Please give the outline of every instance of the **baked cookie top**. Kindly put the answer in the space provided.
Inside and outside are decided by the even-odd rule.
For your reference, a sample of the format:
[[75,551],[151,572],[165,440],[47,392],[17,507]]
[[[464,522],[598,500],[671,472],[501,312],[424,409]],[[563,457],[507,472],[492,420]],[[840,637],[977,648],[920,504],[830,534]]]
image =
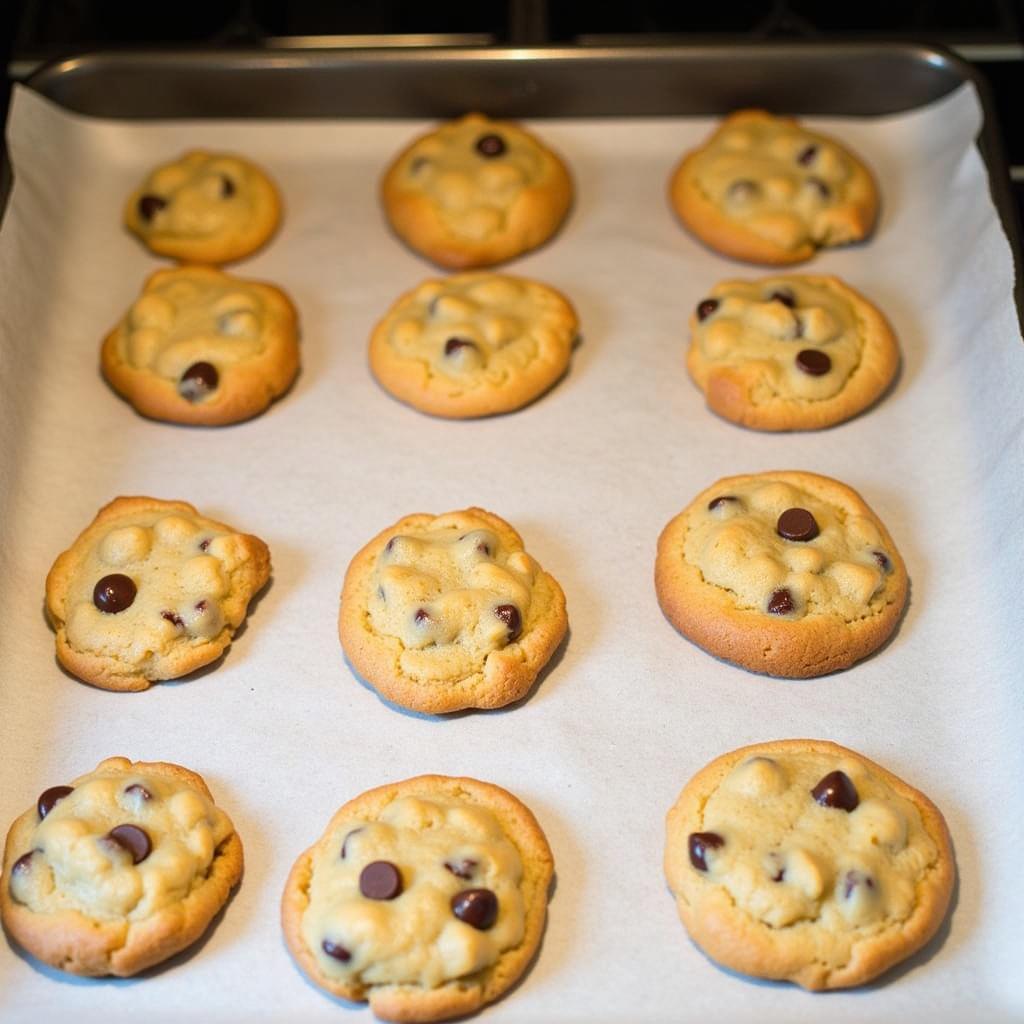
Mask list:
[[735,970],[764,977],[793,981],[808,989],[840,988],[865,983],[923,946],[937,930],[945,914],[953,885],[954,863],[946,826],[940,812],[925,796],[862,755],[825,741],[783,740],[746,747],[716,759],[691,779],[668,814],[665,871],[683,922],[695,941],[714,959]]
[[194,150],[153,170],[129,197],[124,212],[124,225],[154,253],[191,263],[220,264],[233,262],[251,255],[273,235],[280,221],[281,205],[277,188],[263,170],[246,159],[234,155]]
[[391,227],[410,247],[445,268],[460,269],[488,266],[506,261],[545,242],[560,226],[572,202],[572,183],[563,161],[529,132],[513,122],[491,120],[475,112],[446,123],[415,140],[393,161],[382,182],[382,200]]
[[372,372],[387,391],[421,411],[453,419],[509,412],[528,403],[552,386],[566,372],[579,324],[574,309],[564,296],[546,285],[522,278],[479,271],[426,282],[399,298],[376,327],[370,340],[369,359]]
[[524,551],[521,538],[509,524],[483,509],[472,508],[437,516],[422,514],[407,516],[376,536],[355,556],[345,576],[338,630],[344,651],[355,670],[388,699],[415,711],[439,713],[469,708],[497,708],[523,697],[566,633],[567,621],[564,596],[557,582]]
[[667,525],[659,539],[655,575],[659,602],[667,617],[682,633],[713,654],[755,671],[786,677],[810,677],[847,667],[879,647],[895,628],[905,602],[908,584],[904,563],[884,526],[854,490],[830,478],[805,472],[776,471],[722,479],[702,493]]
[[118,497],[103,508],[70,548],[58,557],[46,580],[47,611],[56,632],[57,656],[63,666],[84,681],[108,690],[143,690],[154,681],[180,677],[219,658],[245,617],[248,603],[270,578],[270,554],[263,541],[203,516],[187,503],[143,497]]
[[321,839],[298,859],[288,880],[281,907],[286,942],[299,964],[316,984],[345,999],[368,1000],[376,1015],[388,1020],[429,1021],[467,1013],[494,999],[514,983],[531,959],[542,932],[553,862],[546,839],[531,812],[506,790],[474,779],[424,776],[372,790],[347,803],[333,818]]
[[730,115],[701,147],[686,155],[669,180],[669,198],[682,223],[711,248],[733,258],[771,265],[802,262],[812,257],[818,248],[836,246],[863,239],[874,228],[879,197],[871,173],[855,155],[829,136],[809,130],[794,119],[774,116],[762,110],[743,110]]
[[728,281],[717,284],[696,308],[690,319],[691,340],[686,365],[693,380],[705,393],[709,407],[724,418],[761,430],[813,429],[829,426],[850,418],[876,401],[892,381],[900,360],[895,336],[882,314],[863,297],[834,276],[786,275],[752,282]]
[[104,342],[100,359],[104,376],[139,412],[157,419],[186,424],[221,425],[243,421],[261,412],[290,386],[299,366],[297,313],[286,294],[272,285],[239,279],[210,267],[184,266],[155,272],[145,283],[142,293]]
[[16,940],[42,961],[75,974],[128,976],[164,959],[198,939],[242,874],[242,848],[229,817],[216,807],[201,776],[173,764],[136,762],[117,756],[103,761],[92,773],[42,792],[36,805],[15,821],[7,837],[0,901],[5,927]]

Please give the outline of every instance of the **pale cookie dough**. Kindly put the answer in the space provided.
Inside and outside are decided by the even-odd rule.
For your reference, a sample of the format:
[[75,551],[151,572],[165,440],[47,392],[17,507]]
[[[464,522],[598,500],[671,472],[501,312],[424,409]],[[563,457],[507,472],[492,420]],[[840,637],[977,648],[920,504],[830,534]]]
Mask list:
[[682,634],[712,654],[756,672],[792,678],[812,677],[848,667],[877,649],[895,629],[907,598],[908,580],[904,563],[885,527],[855,491],[834,479],[806,472],[778,471],[724,478],[703,492],[664,528],[658,543],[655,578],[658,600],[667,618]]
[[937,931],[947,911],[956,870],[944,817],[928,798],[867,758],[831,742],[797,739],[750,745],[717,758],[691,779],[668,814],[664,867],[681,918],[691,937],[710,957],[731,969],[760,977],[792,981],[812,991],[862,985],[923,947]]
[[160,962],[195,942],[224,904],[243,873],[242,845],[227,814],[217,808],[202,777],[175,764],[135,762],[116,756],[102,761],[96,770],[71,782],[45,790],[36,804],[14,822],[7,837],[0,888],[0,913],[9,936],[42,962],[73,974],[130,976]]
[[371,790],[348,802],[335,814],[322,837],[296,860],[282,898],[282,922],[286,943],[302,970],[320,987],[347,1000],[367,1000],[378,1018],[394,1021],[436,1021],[468,1013],[498,998],[518,980],[539,947],[554,863],[546,838],[530,810],[505,789],[473,779],[426,775]]
[[690,319],[691,340],[687,358],[687,369],[714,412],[734,422],[760,430],[797,430],[827,427],[846,420],[872,405],[888,388],[900,363],[896,339],[884,316],[862,296],[833,276],[785,275],[752,282],[728,281],[717,284],[696,307]]
[[153,253],[190,263],[215,264],[231,263],[249,256],[265,244],[277,229],[281,214],[281,204],[277,188],[263,170],[247,160],[234,155],[194,150],[153,170],[130,196],[124,210],[124,223]]
[[579,325],[574,309],[562,294],[545,285],[519,277],[480,272],[425,282],[399,298],[376,327],[370,340],[369,359],[372,371],[385,390],[423,412],[451,418],[465,418],[503,413],[523,407],[548,389],[566,372]]
[[400,154],[386,172],[382,185],[382,203],[393,230],[413,249],[445,268],[462,269],[499,264],[544,243],[559,228],[572,202],[572,181],[561,159],[527,131],[512,122],[494,121],[475,113],[445,124],[416,140]]
[[682,223],[700,240],[724,255],[755,263],[774,265],[805,262],[821,247],[841,245],[863,239],[872,231],[878,211],[878,193],[870,171],[856,156],[831,137],[807,129],[794,119],[774,116],[761,110],[743,110],[730,115],[703,145],[687,155],[673,173],[669,185],[669,200]]
[[176,423],[225,426],[260,414],[292,384],[299,367],[297,312],[286,294],[272,285],[239,279],[210,267],[184,266],[155,272],[146,282],[141,295],[103,342],[101,356],[102,371],[107,381],[143,415]]
[[415,711],[442,713],[468,708],[498,708],[524,696],[563,638],[568,626],[563,592],[557,582],[524,551],[521,538],[509,524],[483,509],[473,508],[437,516],[421,514],[407,516],[375,537],[355,556],[346,573],[338,619],[342,647],[353,668],[389,700]]
[[262,540],[201,516],[190,504],[143,497],[120,497],[107,504],[70,547],[57,558],[46,580],[46,607],[56,634],[56,653],[62,665],[79,678],[105,690],[145,690],[153,681],[177,678],[218,659],[247,615],[248,603],[270,578],[270,553]]

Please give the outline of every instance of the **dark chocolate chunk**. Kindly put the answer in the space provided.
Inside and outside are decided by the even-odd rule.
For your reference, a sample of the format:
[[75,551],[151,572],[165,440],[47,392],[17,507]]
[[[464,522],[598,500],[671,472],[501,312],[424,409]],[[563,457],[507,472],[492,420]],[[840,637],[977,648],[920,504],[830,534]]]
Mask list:
[[30,870],[31,861],[35,853],[40,851],[33,849],[22,855],[15,861],[11,868],[12,875],[15,873],[26,872]]
[[189,402],[196,402],[215,390],[219,382],[219,374],[215,367],[208,362],[200,361],[189,366],[182,375],[178,385],[179,394]]
[[206,538],[200,542],[198,546],[201,551],[206,552],[208,549],[211,542],[211,538]]
[[817,803],[826,807],[841,809],[851,813],[859,805],[859,796],[853,783],[844,772],[836,770],[823,777],[812,790],[811,794]]
[[882,571],[887,573],[891,571],[892,565],[891,561],[885,553],[879,550],[872,551],[872,556]]
[[96,607],[102,612],[110,614],[116,614],[130,607],[134,601],[137,591],[136,586],[130,578],[122,574],[110,574],[102,578],[96,583],[93,593],[93,601]]
[[175,612],[166,610],[161,612],[161,617],[170,622],[179,628],[184,628],[184,621]]
[[37,810],[40,820],[44,819],[58,802],[66,797],[73,792],[73,787],[67,786],[56,786],[47,789],[40,795],[37,801]]
[[389,553],[393,551],[394,545],[397,537],[390,538],[385,547],[385,552]]
[[151,194],[146,194],[141,197],[138,202],[138,208],[139,216],[145,221],[150,221],[156,213],[163,209],[168,205],[167,200]]
[[823,200],[831,197],[831,190],[827,183],[817,177],[812,176],[806,179],[807,184],[815,189]]
[[144,801],[148,801],[152,799],[152,795],[143,785],[135,783],[128,786],[125,791],[126,794],[131,794],[139,797]]
[[806,542],[812,540],[819,535],[819,527],[814,517],[808,510],[801,508],[791,508],[784,511],[779,517],[777,523],[777,534],[788,540]]
[[195,610],[201,614],[205,612],[207,607],[207,601],[204,599],[196,603]]
[[322,943],[322,948],[325,954],[341,962],[346,963],[350,961],[352,953],[343,946],[328,939],[324,939]]
[[360,875],[359,884],[360,891],[364,897],[376,900],[392,900],[401,894],[403,888],[402,879],[397,867],[393,863],[386,861],[375,861],[364,867]]
[[349,831],[344,838],[340,853],[341,860],[347,858],[347,844],[350,838],[363,830],[361,827]]
[[697,305],[696,310],[698,321],[703,321],[717,310],[720,304],[720,300],[713,298],[708,298],[703,300]]
[[783,615],[789,614],[795,610],[795,604],[791,592],[786,588],[779,588],[773,592],[768,602],[767,609],[770,614]]
[[773,852],[767,856],[771,866],[766,868],[766,872],[774,883],[779,883],[783,881],[785,874],[784,862],[780,854]]
[[739,503],[740,499],[731,495],[723,495],[714,498],[709,502],[707,507],[709,511],[714,511],[731,503]]
[[133,864],[139,864],[148,857],[152,850],[152,846],[149,836],[141,827],[130,824],[117,826],[109,832],[105,838],[119,846],[131,855]]
[[457,877],[466,880],[472,879],[474,870],[478,865],[478,861],[471,859],[463,859],[459,861],[445,861],[444,866],[447,870]]
[[688,840],[689,860],[695,869],[707,872],[706,854],[708,850],[721,848],[725,841],[721,836],[713,832],[704,832],[700,833],[690,833]]
[[782,289],[777,289],[770,294],[769,301],[776,301],[781,303],[791,309],[796,307],[796,299],[792,292]]
[[425,608],[420,608],[415,612],[414,619],[417,625],[422,625],[431,621],[431,617]]
[[476,349],[477,345],[472,341],[455,337],[451,337],[445,342],[444,352],[445,356],[451,357],[464,349]]
[[489,545],[485,542],[481,541],[476,546],[476,551],[490,558],[492,553]]
[[870,890],[875,889],[875,880],[870,876],[860,871],[851,869],[844,875],[843,890],[843,897],[849,900],[858,887],[863,885]]
[[498,917],[498,901],[494,892],[485,888],[462,890],[451,899],[451,908],[454,915],[460,920],[479,930],[487,930],[493,926]]
[[504,622],[508,629],[508,642],[513,642],[521,635],[522,629],[522,621],[519,609],[509,603],[497,606],[494,610],[494,614]]
[[482,156],[489,158],[494,158],[503,155],[506,151],[506,144],[503,138],[496,134],[488,134],[479,137],[475,145],[477,152]]
[[820,376],[828,373],[832,366],[832,361],[828,354],[820,350],[814,349],[803,349],[796,355],[796,366],[807,375]]
[[760,192],[760,188],[757,183],[747,179],[738,179],[730,184],[727,191],[727,195],[729,199],[740,202],[747,202],[755,198]]
[[231,178],[223,174],[221,176],[221,198],[227,199],[235,195],[236,191],[236,187]]
[[814,144],[810,144],[801,151],[797,158],[797,162],[803,166],[809,166],[814,160],[818,152],[818,147]]

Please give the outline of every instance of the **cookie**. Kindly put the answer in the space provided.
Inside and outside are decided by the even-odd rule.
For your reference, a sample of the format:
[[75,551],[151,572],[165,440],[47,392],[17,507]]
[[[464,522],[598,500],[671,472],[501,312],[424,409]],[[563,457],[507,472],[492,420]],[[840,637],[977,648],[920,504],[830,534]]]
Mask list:
[[408,515],[376,536],[353,559],[345,576],[339,619],[340,642],[352,667],[387,699],[417,712],[442,713],[468,708],[500,708],[524,696],[565,635],[568,625],[563,592],[557,582],[524,551],[522,540],[513,527],[495,515],[476,507],[437,516],[424,514]]
[[427,775],[369,790],[346,804],[335,814],[322,837],[298,858],[289,876],[282,900],[282,924],[287,946],[312,983],[343,999],[368,1001],[373,1012],[383,1020],[426,1022],[462,1016],[496,999],[516,982],[539,947],[554,862],[545,836],[530,810],[504,789],[474,779]]
[[136,762],[118,756],[102,761],[95,771],[44,791],[33,806],[14,822],[7,836],[0,889],[0,913],[8,935],[36,958],[65,972],[89,976],[130,976],[164,960],[195,942],[222,908],[243,873],[242,845],[228,816],[216,806],[201,776],[175,764]]
[[194,150],[152,171],[130,196],[124,209],[124,224],[153,253],[189,263],[216,264],[230,263],[250,256],[267,242],[277,229],[281,215],[281,201],[276,187],[263,170],[246,159],[234,155]]
[[567,369],[579,326],[575,311],[566,298],[548,286],[522,278],[479,271],[426,282],[399,298],[373,331],[369,349],[370,368],[382,386],[393,395],[423,412],[450,418],[477,417],[512,411],[529,403],[556,383]]
[[794,739],[756,744],[725,754],[707,765],[688,782],[666,818],[665,872],[681,918],[692,939],[714,960],[736,972],[791,982],[812,990],[844,988],[865,983],[916,952],[936,933],[948,909],[956,867],[943,815],[927,797],[864,756],[830,742]]
[[745,426],[768,431],[814,429],[830,426],[855,416],[878,400],[891,383],[900,362],[896,338],[883,315],[862,296],[834,276],[786,275],[752,282],[728,281],[716,285],[696,307],[690,319],[691,338],[686,368],[715,413]]
[[170,422],[210,426],[232,424],[258,415],[289,388],[299,368],[297,313],[286,294],[272,285],[241,280],[210,267],[184,266],[156,272],[148,279],[140,296],[104,341],[101,353],[101,370],[111,386],[145,416]]
[[842,245],[864,239],[874,228],[879,201],[871,171],[851,152],[829,136],[809,130],[792,118],[776,117],[762,110],[744,110],[731,114],[702,146],[686,155],[669,180],[669,200],[680,220],[698,239],[720,253],[740,260],[769,265],[793,264],[809,260],[819,248]]
[[147,689],[152,682],[180,677],[216,660],[231,643],[232,637],[245,618],[249,602],[270,578],[270,553],[262,540],[202,516],[188,503],[144,497],[118,497],[101,509],[94,520],[55,562],[46,580],[46,608],[56,635],[56,653],[61,665],[80,679],[106,690],[131,691]]
[[566,216],[572,201],[572,181],[561,159],[525,129],[511,122],[494,121],[474,112],[445,124],[412,142],[395,160],[384,175],[381,194],[385,212],[394,231],[406,244],[435,263],[452,270],[498,265],[544,243],[554,234]]
[[724,478],[698,495],[663,531],[658,542],[655,577],[658,600],[667,618],[682,634],[712,654],[755,672],[791,678],[808,678],[848,667],[877,649],[897,627],[907,596],[908,580],[903,561],[884,525],[854,490],[835,480],[807,472],[778,471]]

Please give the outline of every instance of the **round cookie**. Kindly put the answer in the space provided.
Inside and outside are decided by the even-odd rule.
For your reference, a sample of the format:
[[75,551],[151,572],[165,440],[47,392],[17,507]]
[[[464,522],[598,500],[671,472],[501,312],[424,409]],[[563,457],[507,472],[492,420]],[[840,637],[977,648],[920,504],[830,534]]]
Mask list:
[[528,404],[555,384],[566,371],[579,326],[575,310],[564,296],[548,286],[527,279],[485,272],[477,272],[426,281],[397,300],[375,328],[370,340],[369,359],[372,371],[385,390],[421,411],[449,418],[467,418],[509,412]]
[[696,307],[690,319],[691,342],[687,356],[687,369],[714,412],[744,426],[770,431],[814,429],[830,426],[855,416],[879,399],[893,379],[899,364],[899,348],[888,322],[872,304],[836,277],[787,274],[752,282],[728,281],[717,284]]
[[130,196],[124,209],[124,223],[153,253],[190,263],[221,264],[237,261],[252,254],[266,243],[276,230],[281,217],[281,204],[277,188],[264,171],[246,159],[234,155],[194,150],[152,171]]
[[56,635],[56,654],[61,664],[80,679],[107,690],[128,691],[144,690],[154,681],[180,677],[216,660],[228,646],[246,615],[249,602],[270,578],[270,555],[264,541],[202,516],[188,503],[144,497],[118,497],[101,509],[94,520],[55,562],[46,579],[46,608]]
[[810,259],[818,249],[862,240],[873,230],[879,203],[877,190],[870,171],[855,155],[829,136],[808,130],[793,118],[776,117],[762,110],[743,110],[729,115],[702,146],[686,155],[669,180],[669,200],[680,220],[698,239],[723,255],[755,263],[773,265],[798,263]]
[[791,678],[807,678],[846,668],[876,650],[896,628],[906,600],[909,584],[903,560],[882,523],[854,490],[835,480],[807,472],[777,471],[724,478],[701,493],[665,527],[658,541],[655,581],[659,603],[668,620],[685,636],[712,654],[755,672]]
[[101,367],[106,380],[143,415],[169,422],[215,426],[239,422],[261,413],[292,384],[299,366],[297,313],[286,294],[272,285],[242,280],[206,266],[183,266],[155,272],[146,282],[141,295],[105,339],[101,350]]
[[424,514],[408,515],[376,536],[353,558],[344,580],[338,628],[343,649],[353,668],[389,700],[415,711],[441,713],[470,708],[500,708],[524,696],[563,638],[568,626],[563,592],[557,582],[526,553],[518,533],[498,516],[475,507],[438,516]]
[[282,899],[282,925],[287,945],[300,967],[316,985],[343,999],[367,1001],[378,1018],[393,1021],[434,1021],[467,1014],[503,995],[524,972],[541,941],[554,862],[545,836],[530,810],[506,790],[474,779],[427,775],[369,790],[346,804],[335,814],[322,837],[298,858],[289,876]]
[[667,816],[664,867],[682,921],[693,940],[714,960],[737,972],[791,982],[812,990],[844,988],[865,983],[916,952],[936,933],[948,909],[956,867],[943,815],[927,797],[864,756],[830,742],[793,739],[750,745],[717,758],[690,779]]
[[164,960],[195,942],[224,904],[243,873],[242,845],[227,814],[217,808],[202,777],[175,764],[135,762],[116,756],[105,760],[91,773],[43,792],[37,803],[14,822],[7,836],[0,889],[0,914],[8,935],[43,963],[74,974],[130,976]]
[[492,121],[480,114],[472,113],[443,125],[414,141],[393,161],[382,182],[382,200],[389,223],[400,238],[416,251],[445,268],[460,269],[490,266],[510,259],[544,243],[555,233],[567,214],[572,200],[572,181],[561,159],[526,130],[511,122]]

